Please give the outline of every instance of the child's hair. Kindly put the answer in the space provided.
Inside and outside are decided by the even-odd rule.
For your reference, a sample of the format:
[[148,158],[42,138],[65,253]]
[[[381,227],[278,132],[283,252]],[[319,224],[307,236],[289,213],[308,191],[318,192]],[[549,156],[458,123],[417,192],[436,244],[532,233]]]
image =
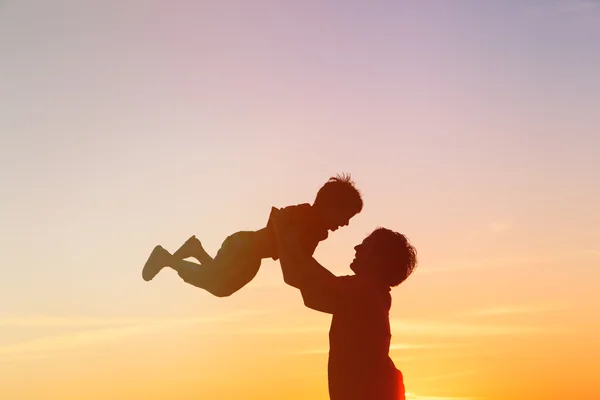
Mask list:
[[356,187],[354,182],[349,174],[339,174],[335,177],[331,177],[319,190],[316,196],[314,203],[315,206],[325,206],[329,208],[334,207],[343,207],[349,210],[354,211],[356,215],[363,209],[363,202],[361,193]]
[[378,259],[374,266],[376,275],[383,280],[383,282],[391,287],[397,286],[408,278],[417,266],[417,252],[415,247],[409,243],[408,239],[403,235],[388,229],[379,227],[368,237],[372,239],[373,253]]

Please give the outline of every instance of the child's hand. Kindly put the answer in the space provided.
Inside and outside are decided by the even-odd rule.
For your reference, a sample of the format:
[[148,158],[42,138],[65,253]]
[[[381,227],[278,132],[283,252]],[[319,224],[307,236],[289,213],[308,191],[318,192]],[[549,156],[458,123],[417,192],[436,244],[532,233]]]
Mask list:
[[272,213],[273,215],[273,225],[274,231],[277,237],[280,244],[294,245],[299,244],[299,237],[297,229],[293,224],[292,215],[289,209],[273,209]]
[[273,207],[272,212],[272,216],[273,226],[274,230],[278,236],[286,234],[290,227],[291,223],[291,219],[289,213],[284,210]]

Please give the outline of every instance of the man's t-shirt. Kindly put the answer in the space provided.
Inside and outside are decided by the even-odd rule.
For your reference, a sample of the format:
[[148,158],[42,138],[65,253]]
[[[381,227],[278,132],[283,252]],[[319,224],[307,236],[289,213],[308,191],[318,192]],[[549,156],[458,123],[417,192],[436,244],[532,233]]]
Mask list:
[[[290,213],[290,217],[298,229],[302,246],[308,255],[313,255],[319,243],[328,237],[328,229],[323,227],[323,223],[318,219],[311,205],[306,203],[286,207],[283,209]],[[270,233],[272,243],[270,253],[273,260],[278,260],[279,256],[276,241],[276,236],[272,224],[272,209],[267,226]]]
[[402,399],[404,395],[402,377],[389,356],[390,338],[389,312],[391,305],[390,288],[372,281],[355,276],[333,277],[313,286],[309,285],[301,290],[305,305],[316,310],[333,314],[329,335],[330,347],[328,367],[330,399],[334,400],[343,399],[371,399],[375,400]]

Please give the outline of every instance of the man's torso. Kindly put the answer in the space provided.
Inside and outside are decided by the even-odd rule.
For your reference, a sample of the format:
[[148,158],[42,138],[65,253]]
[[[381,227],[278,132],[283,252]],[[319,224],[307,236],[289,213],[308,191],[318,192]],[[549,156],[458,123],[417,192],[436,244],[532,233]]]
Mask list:
[[382,397],[367,397],[379,391],[382,393],[391,391],[397,379],[397,371],[392,361],[389,357],[390,335],[389,312],[391,304],[391,297],[388,289],[369,285],[354,276],[337,278],[345,280],[344,284],[351,286],[350,289],[356,292],[356,302],[348,303],[347,306],[333,314],[330,332],[330,349],[328,366],[330,390],[332,399],[343,398],[351,393],[358,399],[367,398],[377,399]]

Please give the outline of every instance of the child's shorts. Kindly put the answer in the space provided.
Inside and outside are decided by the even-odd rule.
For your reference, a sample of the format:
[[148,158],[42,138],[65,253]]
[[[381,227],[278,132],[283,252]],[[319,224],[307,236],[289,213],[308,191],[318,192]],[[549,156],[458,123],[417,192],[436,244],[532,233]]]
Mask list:
[[215,281],[215,294],[219,296],[227,296],[239,290],[253,279],[256,275],[260,267],[263,258],[257,252],[255,244],[255,232],[247,231],[241,231],[233,234],[225,239],[215,257],[211,266],[213,278]]

